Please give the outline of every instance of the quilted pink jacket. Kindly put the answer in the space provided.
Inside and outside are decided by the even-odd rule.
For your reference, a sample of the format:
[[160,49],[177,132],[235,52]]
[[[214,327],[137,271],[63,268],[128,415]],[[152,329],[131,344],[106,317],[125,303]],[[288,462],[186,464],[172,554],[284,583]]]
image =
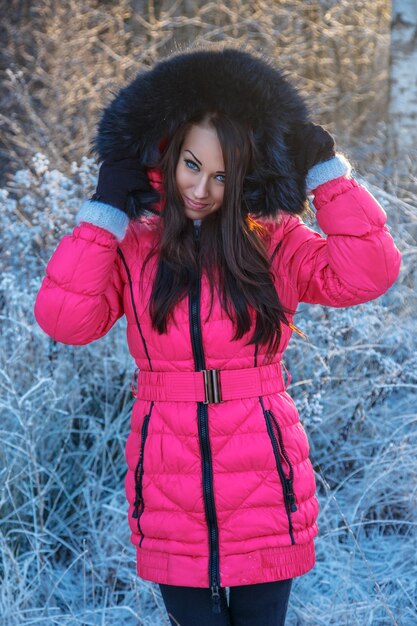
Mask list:
[[[125,484],[129,507],[128,516],[133,544],[137,547],[137,570],[142,578],[159,583],[199,587],[232,586],[274,581],[299,576],[310,570],[315,563],[314,540],[317,533],[318,505],[313,467],[309,459],[309,443],[294,403],[284,386],[279,391],[212,404],[188,400],[172,401],[138,396],[134,403],[126,451],[128,469]],[[34,309],[37,322],[50,337],[65,344],[83,345],[103,337],[124,313],[127,319],[127,340],[131,354],[141,372],[196,372],[196,341],[206,369],[232,370],[262,366],[265,356],[262,346],[244,346],[250,335],[232,342],[233,326],[216,299],[208,322],[209,291],[205,274],[201,278],[201,292],[198,302],[185,299],[175,309],[175,323],[169,323],[167,335],[158,335],[152,328],[147,305],[156,264],[149,262],[141,290],[139,284],[141,265],[155,237],[155,217],[130,223],[126,235],[120,241],[106,229],[83,221],[60,241],[47,266]],[[339,307],[351,306],[377,298],[391,286],[400,271],[400,255],[385,225],[387,215],[368,191],[356,181],[343,176],[317,187],[314,200],[318,222],[327,239],[310,229],[297,217],[283,214],[279,222],[267,222],[272,236],[270,254],[279,298],[285,307],[295,310],[299,301]],[[285,326],[275,363],[280,363],[292,331]]]

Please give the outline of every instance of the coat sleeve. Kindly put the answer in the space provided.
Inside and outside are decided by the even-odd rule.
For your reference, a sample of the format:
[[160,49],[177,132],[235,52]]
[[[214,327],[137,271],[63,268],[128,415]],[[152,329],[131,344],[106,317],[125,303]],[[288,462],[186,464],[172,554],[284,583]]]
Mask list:
[[115,235],[102,227],[88,222],[82,222],[73,229],[72,235],[64,235],[46,266],[46,273],[35,301],[34,314],[38,324],[52,339],[66,344],[81,345],[94,341],[105,335],[123,314],[123,282],[117,250],[118,241]]
[[400,271],[401,256],[386,226],[386,214],[373,196],[355,180],[343,176],[317,186],[313,203],[317,211],[317,219],[320,227],[327,237],[323,237],[311,229],[298,217],[285,217],[281,244],[278,250],[276,261],[279,274],[287,276],[297,293],[299,301],[339,307],[351,306],[372,300],[386,292],[396,279]]

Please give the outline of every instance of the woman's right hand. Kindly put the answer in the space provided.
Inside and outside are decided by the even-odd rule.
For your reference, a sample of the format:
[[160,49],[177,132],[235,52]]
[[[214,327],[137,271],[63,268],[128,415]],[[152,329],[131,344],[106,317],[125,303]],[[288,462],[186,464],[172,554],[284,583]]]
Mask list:
[[135,155],[119,152],[112,152],[105,158],[100,167],[96,191],[91,199],[108,204],[124,212],[131,218],[137,217],[140,210],[140,204],[144,203],[143,209],[152,210],[151,206],[146,205],[157,200],[157,194],[150,184],[145,168]]

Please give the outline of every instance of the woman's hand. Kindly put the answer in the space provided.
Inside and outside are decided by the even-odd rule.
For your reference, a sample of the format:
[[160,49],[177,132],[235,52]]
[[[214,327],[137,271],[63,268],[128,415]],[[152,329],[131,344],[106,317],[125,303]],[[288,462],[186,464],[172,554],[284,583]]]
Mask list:
[[112,152],[102,163],[100,167],[96,191],[91,199],[108,204],[121,210],[131,218],[137,217],[141,208],[152,211],[151,207],[146,205],[158,199],[158,193],[150,186],[146,170],[137,157],[131,153]]
[[288,145],[295,164],[296,168],[302,175],[306,175],[309,170],[316,164],[330,159],[335,156],[335,143],[334,139],[322,126],[313,124],[312,122],[296,126],[288,137]]

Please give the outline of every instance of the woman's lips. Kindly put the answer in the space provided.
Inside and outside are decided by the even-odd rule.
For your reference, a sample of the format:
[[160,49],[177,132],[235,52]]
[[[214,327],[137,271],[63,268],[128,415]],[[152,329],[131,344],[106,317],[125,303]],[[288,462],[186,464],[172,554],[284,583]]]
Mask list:
[[208,206],[208,204],[197,203],[185,196],[184,198],[186,205],[190,208],[194,210],[202,210]]

